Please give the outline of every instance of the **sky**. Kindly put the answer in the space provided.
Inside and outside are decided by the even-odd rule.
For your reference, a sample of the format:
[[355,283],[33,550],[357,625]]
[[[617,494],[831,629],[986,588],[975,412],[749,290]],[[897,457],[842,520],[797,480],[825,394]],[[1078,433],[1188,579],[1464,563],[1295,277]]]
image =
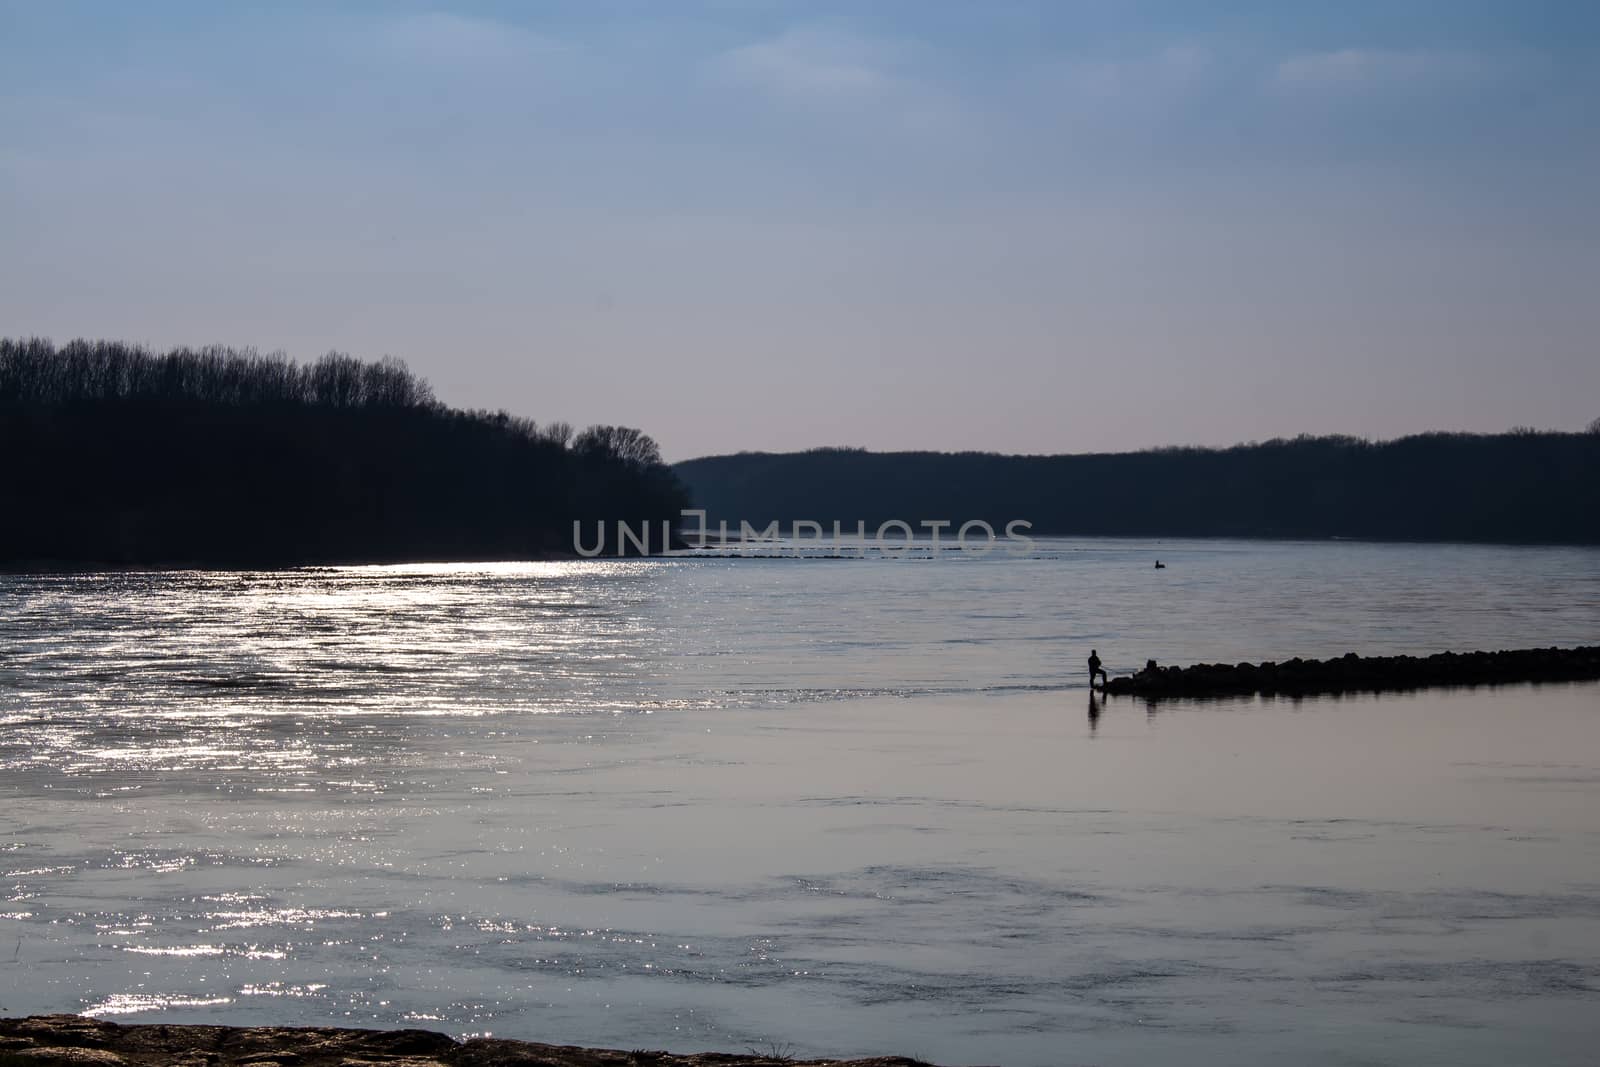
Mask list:
[[0,336],[121,338],[160,347],[222,343],[312,359],[329,350],[405,359],[451,405],[507,410],[542,421],[636,425],[657,438],[668,458],[828,445],[1044,453],[1230,443],[1310,432],[1386,438],[1426,430],[1582,429],[1600,410],[1600,6],[1586,1],[1026,2],[686,0],[682,2],[141,4],[0,1]]

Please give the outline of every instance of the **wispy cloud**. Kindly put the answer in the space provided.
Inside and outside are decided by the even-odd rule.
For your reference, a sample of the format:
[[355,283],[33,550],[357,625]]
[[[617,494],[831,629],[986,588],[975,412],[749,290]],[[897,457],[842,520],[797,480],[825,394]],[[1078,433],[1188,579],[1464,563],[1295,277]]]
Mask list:
[[718,58],[717,67],[728,76],[761,89],[793,97],[834,97],[880,94],[894,89],[901,81],[893,72],[896,48],[879,41],[834,30],[790,29],[775,37],[731,49]]
[[1150,54],[1114,59],[1074,60],[1059,65],[1052,80],[1059,92],[1091,101],[1154,97],[1186,90],[1212,73],[1216,60],[1210,49],[1195,44],[1175,43]]
[[711,61],[712,78],[751,90],[795,108],[857,119],[878,129],[896,129],[918,135],[948,135],[965,126],[968,111],[959,94],[940,82],[936,58],[929,48],[914,40],[875,37],[837,28],[792,27],[777,35],[727,50]]
[[1406,87],[1446,87],[1467,85],[1498,77],[1508,72],[1513,65],[1508,59],[1476,52],[1435,50],[1391,50],[1367,48],[1346,48],[1335,50],[1293,55],[1282,60],[1275,68],[1273,80],[1280,87],[1306,89],[1360,90]]
[[394,56],[418,63],[445,65],[510,62],[560,50],[559,43],[515,25],[494,20],[442,12],[431,12],[406,15],[386,20],[379,26],[377,40],[380,49]]

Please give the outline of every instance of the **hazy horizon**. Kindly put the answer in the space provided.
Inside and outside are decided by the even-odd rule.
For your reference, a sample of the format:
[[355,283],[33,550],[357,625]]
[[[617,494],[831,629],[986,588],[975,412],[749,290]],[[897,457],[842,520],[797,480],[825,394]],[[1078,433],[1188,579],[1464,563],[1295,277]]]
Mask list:
[[1600,413],[1598,183],[1600,10],[1582,3],[1369,3],[1297,9],[1262,3],[809,4],[712,0],[665,9],[641,3],[279,5],[262,11],[173,4],[0,4],[0,235],[0,334],[280,349],[303,361],[331,350],[404,359],[450,405],[506,409],[541,421],[638,425],[673,459],[818,447],[1054,454],[1237,443],[1307,432],[1389,438],[1430,430],[1581,429]]

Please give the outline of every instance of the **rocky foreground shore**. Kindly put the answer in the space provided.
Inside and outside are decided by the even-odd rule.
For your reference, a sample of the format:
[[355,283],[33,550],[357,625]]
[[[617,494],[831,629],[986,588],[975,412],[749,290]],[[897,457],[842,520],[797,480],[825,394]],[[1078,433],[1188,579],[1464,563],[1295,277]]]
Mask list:
[[596,1049],[487,1038],[459,1042],[434,1031],[184,1025],[122,1025],[69,1014],[0,1020],[0,1067],[780,1067],[930,1067],[917,1060],[900,1057],[848,1060],[798,1061],[773,1050],[769,1055],[708,1053],[676,1055],[661,1051]]
[[1600,679],[1600,645],[1567,649],[1553,648],[1463,653],[1446,652],[1429,656],[1360,657],[1354,653],[1328,660],[1293,659],[1277,663],[1202,664],[1186,667],[1161,667],[1152,663],[1137,674],[1109,679],[1104,688],[1107,694],[1139,695],[1150,699],[1260,694],[1303,694],[1414,689],[1428,687]]

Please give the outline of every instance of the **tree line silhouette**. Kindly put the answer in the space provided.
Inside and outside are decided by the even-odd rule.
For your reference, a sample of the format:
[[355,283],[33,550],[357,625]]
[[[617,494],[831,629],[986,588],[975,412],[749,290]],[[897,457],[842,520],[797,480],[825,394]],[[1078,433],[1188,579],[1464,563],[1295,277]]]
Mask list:
[[782,454],[746,453],[689,460],[675,466],[711,523],[810,520],[854,530],[856,522],[906,521],[983,519],[999,530],[1009,519],[1031,520],[1033,533],[1068,535],[1341,538],[1600,544],[1600,424],[1583,434],[1517,430],[1501,434],[1427,433],[1379,443],[1347,436],[1303,436],[1217,449],[1178,446],[1131,453],[1045,456],[918,452],[879,453],[841,447]]
[[507,413],[450,409],[399,360],[368,362],[335,352],[306,364],[251,349],[181,348],[163,353],[116,341],[75,341],[60,347],[41,339],[0,340],[0,452],[9,460],[0,494],[0,563],[266,566],[323,562],[534,558],[571,552],[573,522],[676,520],[688,496],[648,435],[627,427],[595,426],[576,433],[566,423],[539,424]]

